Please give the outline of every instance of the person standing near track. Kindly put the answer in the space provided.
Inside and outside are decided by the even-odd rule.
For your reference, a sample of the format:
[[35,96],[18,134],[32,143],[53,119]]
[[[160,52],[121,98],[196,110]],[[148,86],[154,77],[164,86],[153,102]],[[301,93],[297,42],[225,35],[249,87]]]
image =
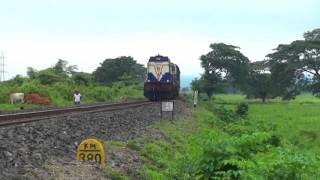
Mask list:
[[80,104],[81,100],[81,93],[80,95],[79,91],[76,90],[74,96],[74,104],[76,104],[76,105]]

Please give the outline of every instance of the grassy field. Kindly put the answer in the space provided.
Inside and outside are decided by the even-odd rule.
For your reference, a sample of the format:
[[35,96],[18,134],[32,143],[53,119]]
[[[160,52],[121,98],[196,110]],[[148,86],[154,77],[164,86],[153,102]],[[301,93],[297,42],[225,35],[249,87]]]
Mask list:
[[[249,104],[249,108],[248,119],[254,124],[268,124],[277,128],[274,132],[280,135],[282,140],[287,141],[304,149],[311,149],[315,151],[319,151],[320,145],[320,98],[317,98],[309,94],[302,94],[304,95],[297,96],[295,100],[289,101],[281,101],[280,99],[270,100],[266,103],[261,103],[260,100],[247,100],[244,96],[238,95],[217,95],[216,99],[216,103],[225,102],[227,103],[226,107],[233,107],[237,104],[241,102],[246,102]],[[232,104],[230,106],[227,104]]]
[[14,91],[12,87],[0,87],[0,110],[18,110],[21,106],[25,109],[31,109],[37,107],[41,107],[41,105],[37,105],[33,104],[25,103],[10,104],[9,99],[9,94],[12,92],[24,92],[25,96],[30,92],[39,94],[50,99],[50,106],[57,107],[73,106],[73,98],[74,90],[77,89],[81,94],[81,103],[83,104],[101,102],[115,102],[120,100],[120,98],[126,99],[135,98],[144,98],[142,89],[143,85],[141,84],[126,86],[122,83],[115,84],[112,86],[95,85],[85,86],[84,85],[78,86],[71,84],[56,83],[56,84],[50,86],[42,85],[37,84],[33,85],[29,83],[24,83],[27,84],[18,88]]
[[26,109],[30,109],[39,107],[38,105],[26,104],[19,103],[15,104],[1,104],[0,102],[0,111],[3,110],[20,110],[21,108],[22,107]]
[[[320,126],[320,100],[308,94],[298,96],[294,101],[283,101],[279,99],[271,100],[266,103],[262,103],[258,100],[248,100],[242,95],[217,95],[213,102],[201,101],[196,109],[192,109],[193,115],[189,118],[181,118],[175,122],[157,123],[154,128],[160,130],[165,136],[161,139],[155,139],[146,135],[146,142],[138,150],[145,163],[142,169],[145,179],[208,179],[212,178],[221,179],[319,179],[320,162],[319,149],[320,142],[319,138]],[[246,102],[249,106],[248,115],[239,117],[234,110],[240,102]]]
[[299,102],[285,103],[256,104],[253,104],[250,106],[249,117],[250,120],[256,123],[260,123],[267,122],[276,126],[277,128],[276,132],[280,135],[282,139],[300,147],[300,148],[309,149],[315,150],[315,152],[320,150],[320,138],[319,140],[320,132],[320,103],[316,103],[311,101],[307,101],[308,103]]
[[[212,102],[200,100],[198,108],[189,107],[192,114],[178,118],[174,121],[162,120],[154,124],[141,137],[125,141],[104,141],[109,158],[121,162],[121,166],[117,168],[109,166],[100,170],[103,177],[107,177],[111,179],[154,179],[158,180],[177,179],[238,179],[261,180],[265,179],[280,180],[284,179],[293,180],[298,179],[315,180],[320,179],[319,133],[320,127],[320,100],[308,94],[301,95],[292,101],[270,100],[266,103],[262,103],[258,100],[248,100],[242,95],[225,95],[216,95]],[[239,106],[243,101],[248,105],[248,111],[238,111],[246,105]]]

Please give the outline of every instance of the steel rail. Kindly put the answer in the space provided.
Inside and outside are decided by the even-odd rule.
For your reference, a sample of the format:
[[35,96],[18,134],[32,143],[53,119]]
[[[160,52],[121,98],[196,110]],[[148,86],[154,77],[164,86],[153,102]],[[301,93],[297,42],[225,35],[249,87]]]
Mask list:
[[38,111],[25,112],[21,113],[5,114],[0,115],[0,126],[3,126],[12,125],[31,122],[43,120],[52,118],[56,117],[67,116],[71,114],[69,113],[75,113],[84,112],[91,113],[107,111],[113,111],[131,108],[147,105],[152,103],[153,102],[145,101],[133,101],[135,102],[119,103],[115,103],[103,104],[87,106],[73,107],[57,109],[46,110]]

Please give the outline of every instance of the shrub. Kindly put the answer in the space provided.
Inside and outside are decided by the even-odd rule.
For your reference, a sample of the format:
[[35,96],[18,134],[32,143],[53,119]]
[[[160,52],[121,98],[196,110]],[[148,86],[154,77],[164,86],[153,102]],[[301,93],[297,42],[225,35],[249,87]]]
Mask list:
[[228,123],[233,122],[238,119],[241,118],[245,118],[247,116],[248,112],[248,104],[244,103],[240,103],[237,107],[235,111],[228,109],[223,106],[222,105],[214,108],[213,111],[217,116],[220,120]]
[[253,164],[250,159],[255,155],[262,152],[266,152],[269,148],[268,142],[271,136],[270,134],[263,132],[257,132],[250,135],[246,134],[239,137],[233,137],[226,134],[219,133],[212,131],[206,139],[205,143],[202,144],[203,149],[203,153],[200,157],[200,161],[197,168],[196,177],[203,179],[240,179],[242,171],[252,166]]
[[159,174],[156,170],[148,169],[150,168],[145,168],[143,169],[144,175],[143,174],[145,180],[146,179],[151,179],[149,180],[154,179],[158,179],[156,180],[161,179],[165,179],[164,177],[160,172]]
[[293,147],[287,148],[280,147],[272,149],[269,153],[259,156],[254,160],[257,164],[244,172],[243,175],[244,178],[249,176],[251,174],[255,174],[266,179],[317,179],[320,175],[320,169],[317,163],[317,158],[320,158],[312,154],[297,150]]
[[248,113],[248,110],[249,108],[247,103],[242,103],[238,104],[238,105],[235,112],[238,116],[242,117],[246,117]]
[[93,78],[91,74],[82,72],[76,72],[78,73],[74,73],[71,78],[72,78],[73,81],[78,85],[83,85],[88,86],[91,81],[92,83],[92,80]]
[[44,96],[49,96],[50,92],[47,86],[45,86],[41,84],[37,81],[32,80],[30,81],[24,81],[20,88],[22,92],[27,93],[25,94],[32,93],[37,93]]
[[232,110],[227,109],[223,106],[218,106],[220,107],[216,107],[214,108],[215,116],[216,114],[218,118],[222,121],[227,122],[231,122],[233,121],[237,118],[235,114]]
[[77,89],[75,85],[71,82],[69,81],[65,81],[67,82],[58,82],[52,85],[50,89],[52,93],[53,91],[54,93],[54,91],[59,94],[59,96],[63,99],[68,101],[72,101],[73,99],[73,94],[76,89]]
[[102,102],[105,101],[111,100],[114,93],[112,91],[109,87],[103,86],[92,86],[94,87],[87,88],[85,94],[83,94],[86,98],[91,99],[94,101]]
[[48,70],[43,70],[38,73],[38,78],[41,84],[48,85],[61,81],[62,81],[65,79],[63,78],[55,73],[54,73],[52,69],[46,69]]
[[15,92],[15,89],[18,87],[6,85],[1,85],[0,92],[0,102],[3,103],[8,103],[10,99],[10,93]]

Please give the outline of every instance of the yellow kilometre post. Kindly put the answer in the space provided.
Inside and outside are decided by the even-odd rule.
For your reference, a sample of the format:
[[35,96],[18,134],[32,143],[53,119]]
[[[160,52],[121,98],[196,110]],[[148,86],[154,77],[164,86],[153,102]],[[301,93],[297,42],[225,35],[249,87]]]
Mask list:
[[78,147],[77,150],[77,160],[88,161],[92,161],[101,164],[101,166],[105,166],[105,152],[102,143],[101,143],[96,139],[87,139],[83,141],[82,141]]

